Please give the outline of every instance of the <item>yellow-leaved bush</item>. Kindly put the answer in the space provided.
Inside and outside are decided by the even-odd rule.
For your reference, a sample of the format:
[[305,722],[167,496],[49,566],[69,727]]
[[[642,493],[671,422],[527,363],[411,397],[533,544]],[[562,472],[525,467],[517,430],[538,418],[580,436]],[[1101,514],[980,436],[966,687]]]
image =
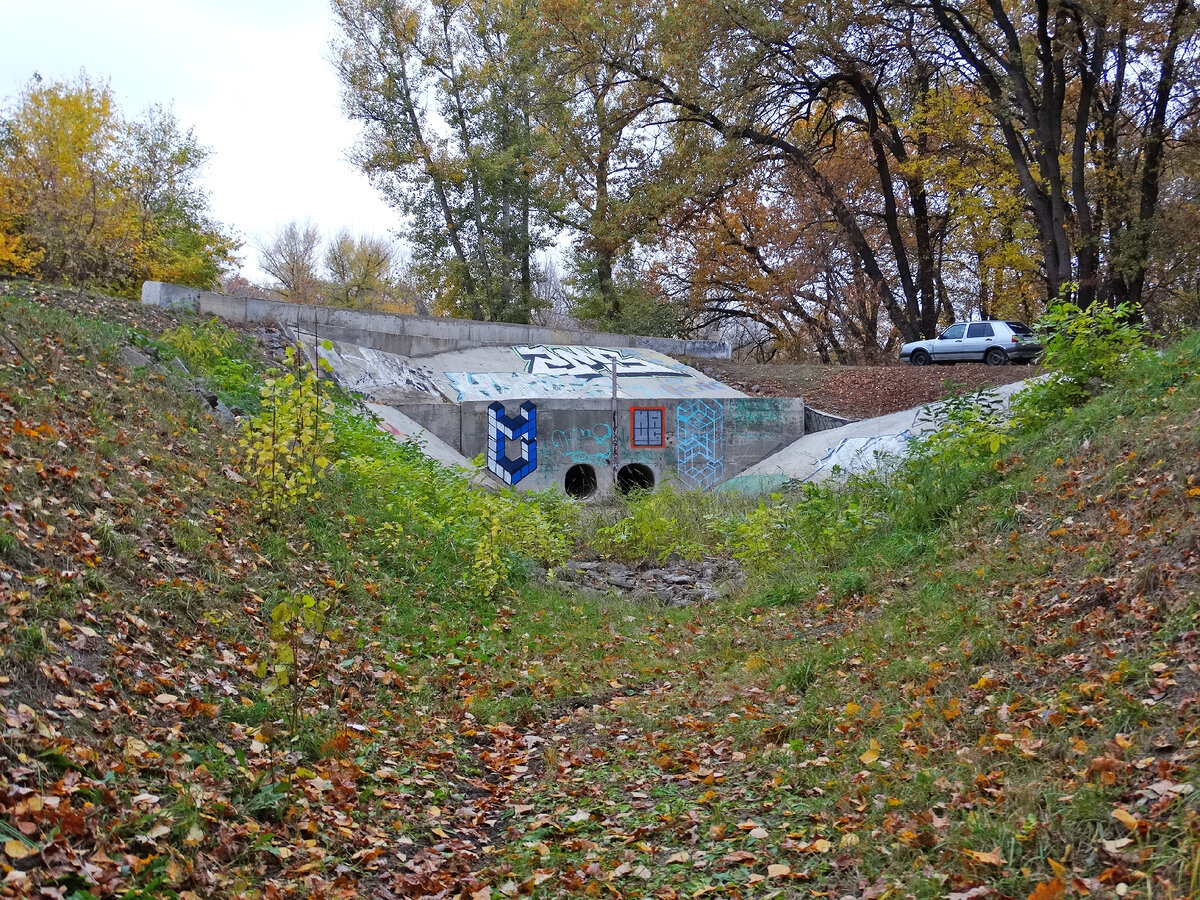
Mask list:
[[211,154],[190,129],[182,128],[170,109],[152,105],[139,120],[124,119],[110,87],[82,73],[72,81],[47,81],[35,76],[16,97],[0,104],[0,274],[25,276],[95,288],[130,297],[137,297],[142,280],[158,280],[213,289],[239,245],[209,213],[207,195],[197,177]]
[[[264,379],[261,389],[261,412],[246,423],[241,443],[258,505],[264,519],[277,523],[283,512],[306,500],[320,499],[319,478],[331,464],[330,454],[334,445],[332,422],[335,410],[334,404],[323,394],[317,373],[309,370]],[[288,362],[295,362],[294,350],[288,348]]]

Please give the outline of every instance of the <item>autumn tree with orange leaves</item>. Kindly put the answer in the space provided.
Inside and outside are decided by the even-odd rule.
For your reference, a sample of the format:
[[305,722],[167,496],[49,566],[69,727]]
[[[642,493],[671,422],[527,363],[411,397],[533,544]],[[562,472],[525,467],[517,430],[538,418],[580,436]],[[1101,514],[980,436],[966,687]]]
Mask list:
[[[1194,254],[1185,252],[1195,168],[1188,161],[1199,108],[1188,100],[1200,82],[1193,10],[1188,2],[1077,5],[1049,0],[979,6],[936,0],[821,5],[697,1],[665,5],[647,0],[476,0],[446,8],[442,35],[413,8],[373,0],[338,2],[344,36],[342,63],[349,110],[367,125],[362,165],[410,218],[417,241],[429,244],[430,272],[440,273],[444,308],[484,316],[490,272],[519,260],[503,248],[521,247],[522,272],[532,273],[527,250],[554,242],[570,254],[573,287],[590,319],[623,327],[627,300],[687,301],[686,331],[749,323],[777,347],[832,359],[888,356],[898,341],[933,335],[949,320],[966,316],[1032,318],[1064,293],[1077,290],[1077,301],[1141,302],[1152,324],[1182,323],[1200,291]],[[468,19],[479,25],[470,39],[455,30]],[[433,126],[438,117],[450,126],[447,139]]]
[[[935,333],[943,320],[974,306],[980,291],[960,278],[947,278],[944,265],[967,252],[953,238],[989,230],[977,215],[984,204],[968,202],[989,190],[961,176],[986,155],[986,141],[967,142],[961,132],[980,121],[944,128],[937,114],[948,109],[946,95],[961,88],[933,65],[933,49],[913,21],[887,20],[856,7],[776,11],[694,3],[685,11],[634,3],[619,5],[642,39],[631,44],[626,31],[613,30],[610,9],[589,10],[551,0],[546,11],[572,33],[590,35],[577,52],[621,71],[648,92],[682,147],[696,130],[716,134],[723,148],[740,153],[744,175],[715,197],[684,201],[675,220],[683,229],[664,238],[666,291],[684,291],[706,325],[723,318],[755,319],[784,344],[804,344],[821,355],[845,359],[848,348],[878,356],[891,350],[892,332],[905,340]],[[1024,236],[1017,222],[1008,226],[1014,244]],[[681,250],[695,265],[673,266]],[[967,213],[977,220],[971,226],[959,227]],[[975,268],[989,252],[978,247]],[[693,72],[692,60],[708,61]]]

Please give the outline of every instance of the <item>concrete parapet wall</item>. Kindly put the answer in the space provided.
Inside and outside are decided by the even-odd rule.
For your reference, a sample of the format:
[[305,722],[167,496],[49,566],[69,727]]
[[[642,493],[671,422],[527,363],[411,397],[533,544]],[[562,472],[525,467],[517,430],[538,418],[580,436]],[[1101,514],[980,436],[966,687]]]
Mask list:
[[647,349],[674,356],[729,359],[730,343],[722,341],[693,341],[570,330],[435,317],[399,315],[321,306],[305,306],[279,301],[239,298],[150,280],[142,285],[142,304],[187,309],[206,315],[215,315],[233,322],[273,322],[317,331],[323,337],[416,358],[443,352],[493,345],[549,344],[554,345],[580,344],[616,348],[625,347]]

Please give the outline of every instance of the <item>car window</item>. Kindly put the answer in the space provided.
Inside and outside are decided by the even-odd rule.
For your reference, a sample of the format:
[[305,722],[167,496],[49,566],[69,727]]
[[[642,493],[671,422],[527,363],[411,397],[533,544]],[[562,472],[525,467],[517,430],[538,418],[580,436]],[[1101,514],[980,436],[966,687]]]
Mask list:
[[993,329],[991,323],[973,323],[968,326],[967,335],[968,338],[972,338],[993,337]]
[[963,337],[966,329],[966,325],[960,324],[950,326],[944,331],[940,337],[943,339],[957,339]]
[[1032,335],[1033,333],[1029,327],[1020,322],[1011,322],[1006,322],[1006,323],[1013,333],[1019,335]]

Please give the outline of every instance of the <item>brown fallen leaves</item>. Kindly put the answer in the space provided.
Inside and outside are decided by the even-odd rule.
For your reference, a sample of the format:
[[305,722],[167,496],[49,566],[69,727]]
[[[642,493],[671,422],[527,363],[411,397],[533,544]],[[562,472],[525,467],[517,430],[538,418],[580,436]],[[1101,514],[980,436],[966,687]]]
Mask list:
[[[98,896],[170,890],[179,896],[511,898],[533,896],[767,897],[770,893],[869,900],[935,890],[954,900],[1123,896],[1185,897],[1176,848],[1194,845],[1200,636],[1196,616],[1196,438],[1168,422],[1151,430],[1175,452],[1072,452],[1021,495],[1021,528],[947,551],[934,570],[894,568],[878,574],[880,597],[769,608],[711,607],[677,614],[622,607],[585,641],[573,640],[574,618],[607,605],[574,597],[545,622],[527,611],[441,610],[427,597],[423,634],[401,640],[388,631],[377,571],[364,560],[342,572],[305,538],[284,535],[285,552],[268,559],[218,434],[189,432],[184,412],[153,380],[137,384],[106,366],[81,363],[49,334],[25,342],[45,372],[0,392],[3,525],[13,546],[0,556],[2,751],[0,778],[1,893],[54,895],[70,884]],[[310,692],[312,729],[299,741],[261,701],[256,670],[269,635],[263,599],[281,584],[289,591],[317,590],[358,576],[369,614],[346,624],[354,639],[326,688]],[[928,617],[896,616],[887,636],[874,623],[914,597],[907,584],[946,585],[947,602]],[[829,660],[803,692],[780,678],[800,652],[828,648]],[[988,626],[943,641],[928,637],[937,621],[977,622]],[[116,427],[102,432],[84,390],[103,399]],[[444,644],[435,632],[459,613],[466,625]],[[34,416],[35,401],[56,392],[65,398]],[[909,665],[898,677],[880,676],[894,659]],[[537,677],[558,652],[569,664]],[[215,539],[187,545],[197,530]]]
[[1037,374],[1037,370],[1028,366],[989,367],[963,363],[952,367],[917,368],[908,365],[866,366],[806,366],[741,364],[697,359],[696,365],[716,378],[754,396],[801,396],[808,405],[820,410],[851,418],[870,418],[916,407],[945,398],[952,393],[966,393],[1023,379]]

